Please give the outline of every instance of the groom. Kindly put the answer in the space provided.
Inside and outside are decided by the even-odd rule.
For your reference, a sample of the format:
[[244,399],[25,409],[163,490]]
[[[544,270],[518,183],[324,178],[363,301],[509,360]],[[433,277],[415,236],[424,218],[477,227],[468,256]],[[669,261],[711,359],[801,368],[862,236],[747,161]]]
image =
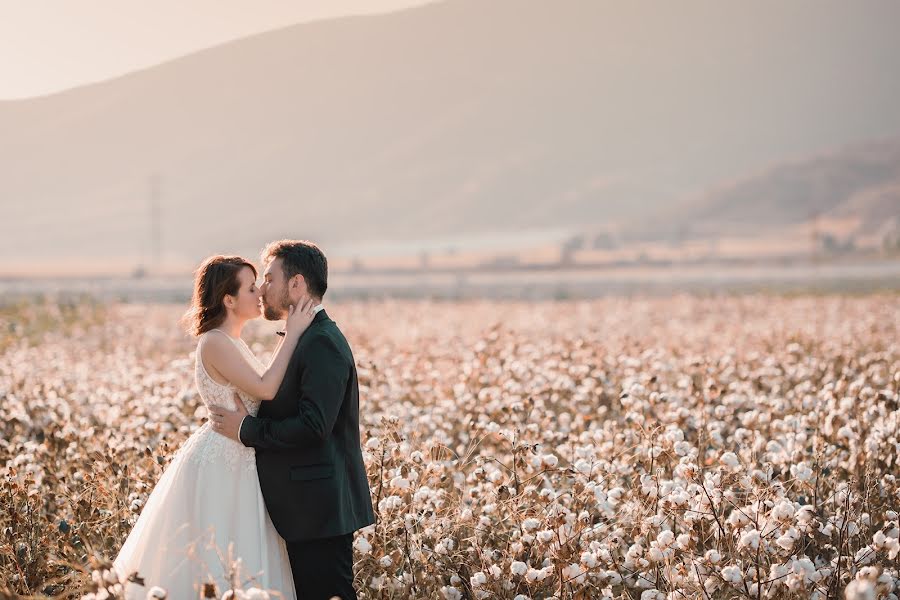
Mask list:
[[286,540],[297,596],[306,600],[326,600],[336,595],[345,600],[357,599],[353,584],[353,532],[374,522],[374,513],[360,445],[358,383],[353,354],[344,336],[320,305],[327,288],[327,259],[317,246],[307,241],[282,240],[269,244],[263,252],[264,282],[260,287],[265,317],[269,320],[285,319],[290,305],[297,307],[312,298],[317,313],[298,343],[276,397],[262,403],[257,417],[249,416],[240,401],[236,412],[217,408],[211,414],[214,430],[256,449],[257,471],[267,510],[277,531]]

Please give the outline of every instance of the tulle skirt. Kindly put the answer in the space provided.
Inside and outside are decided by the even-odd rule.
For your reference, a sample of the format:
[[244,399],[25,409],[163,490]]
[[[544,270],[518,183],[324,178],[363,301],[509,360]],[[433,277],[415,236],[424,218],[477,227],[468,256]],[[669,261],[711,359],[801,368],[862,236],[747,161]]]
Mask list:
[[254,587],[273,591],[272,596],[293,600],[296,596],[285,542],[277,533],[266,510],[257,475],[254,450],[215,433],[207,422],[184,443],[160,478],[114,562],[115,569],[121,581],[135,572],[144,580],[144,587],[133,583],[126,584],[126,598],[144,600],[150,587],[158,586],[166,589],[169,598],[199,598],[204,583],[214,583],[219,595],[235,586],[244,590]]

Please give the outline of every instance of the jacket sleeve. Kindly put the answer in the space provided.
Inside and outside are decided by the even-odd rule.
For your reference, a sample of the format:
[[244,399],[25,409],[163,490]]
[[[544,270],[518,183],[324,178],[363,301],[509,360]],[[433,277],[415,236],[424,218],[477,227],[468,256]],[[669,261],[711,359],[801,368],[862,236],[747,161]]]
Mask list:
[[244,445],[261,449],[296,449],[317,445],[323,442],[332,431],[342,404],[351,370],[345,358],[331,339],[324,335],[319,335],[301,350],[303,367],[300,384],[300,395],[297,415],[284,419],[261,418],[248,416],[242,422],[239,433],[240,440]]

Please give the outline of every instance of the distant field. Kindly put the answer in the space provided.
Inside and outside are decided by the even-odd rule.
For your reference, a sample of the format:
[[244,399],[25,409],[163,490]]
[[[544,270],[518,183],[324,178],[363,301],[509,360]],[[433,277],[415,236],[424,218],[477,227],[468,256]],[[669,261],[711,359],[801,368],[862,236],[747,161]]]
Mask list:
[[[634,294],[669,295],[682,292],[695,293],[867,293],[875,291],[900,291],[900,263],[899,259],[858,262],[811,262],[656,265],[629,264],[587,268],[577,263],[568,267],[525,270],[499,267],[474,270],[442,270],[435,264],[431,270],[420,269],[414,262],[381,264],[379,270],[352,272],[338,267],[330,276],[329,295],[344,300],[374,299],[386,297],[452,299],[585,299]],[[192,284],[189,273],[162,277],[0,277],[0,304],[43,295],[77,298],[86,295],[106,301],[115,300],[147,302],[187,302]]]
[[[350,338],[360,373],[363,445],[379,524],[356,535],[356,574],[361,598],[695,598],[837,598],[848,585],[865,592],[898,587],[900,416],[900,298],[894,294],[858,296],[643,297],[545,303],[388,301],[330,303],[328,310]],[[71,597],[117,589],[102,577],[165,465],[206,414],[193,384],[193,341],[176,328],[183,306],[82,301],[68,304],[6,304],[0,314],[0,594]],[[253,322],[245,337],[262,358],[273,348],[273,323]]]

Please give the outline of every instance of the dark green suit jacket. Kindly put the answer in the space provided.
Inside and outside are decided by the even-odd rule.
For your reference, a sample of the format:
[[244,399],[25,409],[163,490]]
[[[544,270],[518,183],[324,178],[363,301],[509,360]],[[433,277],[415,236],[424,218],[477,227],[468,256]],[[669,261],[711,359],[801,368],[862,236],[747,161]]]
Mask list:
[[262,402],[257,417],[246,416],[238,434],[244,445],[256,448],[257,472],[267,509],[277,531],[288,542],[310,540],[347,534],[375,522],[370,492],[361,452],[359,428],[359,401],[357,373],[351,349],[335,322],[322,309],[302,335],[292,356],[284,379],[274,399]]

